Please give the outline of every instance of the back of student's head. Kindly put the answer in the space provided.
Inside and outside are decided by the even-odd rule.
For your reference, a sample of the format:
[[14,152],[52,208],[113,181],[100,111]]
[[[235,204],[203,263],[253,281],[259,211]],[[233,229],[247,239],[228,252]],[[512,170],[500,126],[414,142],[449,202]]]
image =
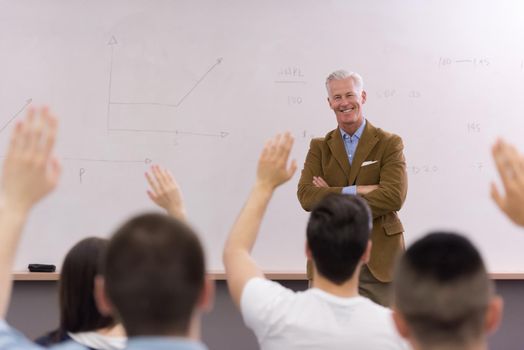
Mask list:
[[99,312],[96,305],[94,295],[94,281],[95,277],[99,272],[100,260],[107,248],[108,242],[106,239],[91,237],[82,240],[69,250],[63,262],[61,271],[59,287],[60,315],[60,332],[70,332],[75,333],[95,330],[113,325],[113,318],[106,316],[102,316]]
[[372,223],[370,210],[366,202],[361,197],[339,194],[329,194],[322,199],[311,212],[307,228],[307,240],[316,268],[320,274],[332,282],[340,285],[352,277],[358,264],[366,249],[370,236],[370,232]]
[[481,255],[468,239],[457,234],[437,232],[428,235],[413,244],[400,259],[396,267],[393,286],[395,307],[402,316],[416,341],[424,346],[469,344],[480,340],[485,330],[486,313],[493,294],[493,286],[488,277]]
[[120,227],[111,239],[103,265],[107,295],[114,306],[129,336],[150,335],[186,335],[189,329],[191,317],[195,311],[197,303],[202,293],[205,281],[205,268],[204,253],[198,237],[187,225],[173,218],[159,214],[145,214],[133,218]]

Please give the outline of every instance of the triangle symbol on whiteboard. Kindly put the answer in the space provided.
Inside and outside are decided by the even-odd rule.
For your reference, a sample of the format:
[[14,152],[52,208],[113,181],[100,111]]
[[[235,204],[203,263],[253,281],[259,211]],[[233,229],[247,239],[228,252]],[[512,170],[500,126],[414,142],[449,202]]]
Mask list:
[[113,35],[108,43],[108,45],[112,45],[111,46],[118,44],[118,43],[115,37]]

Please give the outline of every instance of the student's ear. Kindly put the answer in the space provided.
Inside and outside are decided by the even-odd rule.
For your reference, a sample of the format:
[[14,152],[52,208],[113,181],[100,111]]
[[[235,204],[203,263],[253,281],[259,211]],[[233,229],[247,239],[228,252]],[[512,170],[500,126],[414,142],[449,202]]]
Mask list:
[[485,325],[485,331],[489,334],[495,332],[500,324],[502,318],[503,310],[504,303],[502,297],[497,295],[492,297],[488,305],[488,308],[486,312]]
[[94,298],[98,309],[100,313],[105,316],[114,316],[113,311],[113,307],[109,299],[108,299],[105,287],[105,279],[100,275],[96,275],[94,282]]
[[367,244],[366,248],[361,258],[361,261],[365,264],[369,263],[370,257],[372,246],[372,242],[370,239]]
[[307,259],[312,260],[310,261],[314,260],[312,258],[312,253],[310,247],[309,249],[309,245],[307,241],[306,240],[305,247],[305,252]]
[[410,338],[410,332],[406,322],[404,318],[400,312],[393,306],[392,311],[392,317],[397,331],[403,338],[408,339]]
[[198,304],[198,308],[202,311],[206,312],[210,312],[213,308],[214,304],[215,292],[215,282],[206,274],[203,288],[200,296]]

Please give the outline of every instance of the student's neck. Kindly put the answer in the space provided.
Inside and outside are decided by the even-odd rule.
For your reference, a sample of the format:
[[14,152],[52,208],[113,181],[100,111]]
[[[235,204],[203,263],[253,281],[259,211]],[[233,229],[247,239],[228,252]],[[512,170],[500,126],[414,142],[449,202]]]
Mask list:
[[195,341],[200,341],[201,337],[201,322],[199,313],[196,311],[194,311],[190,321],[188,335],[187,333],[187,338],[188,338]]
[[351,278],[340,285],[335,284],[324,277],[315,272],[312,285],[313,288],[317,288],[327,293],[340,297],[354,297],[358,296],[358,282],[359,268]]

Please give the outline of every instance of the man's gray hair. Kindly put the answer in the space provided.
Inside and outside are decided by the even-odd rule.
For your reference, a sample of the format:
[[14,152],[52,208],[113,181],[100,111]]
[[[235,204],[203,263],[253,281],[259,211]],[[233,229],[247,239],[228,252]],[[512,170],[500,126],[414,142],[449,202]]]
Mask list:
[[361,92],[363,89],[363,80],[361,76],[357,73],[355,72],[348,72],[345,70],[338,70],[333,72],[326,78],[326,82],[325,82],[328,93],[330,92],[329,89],[329,83],[334,80],[341,80],[345,79],[350,78],[353,80],[355,87],[358,92]]

